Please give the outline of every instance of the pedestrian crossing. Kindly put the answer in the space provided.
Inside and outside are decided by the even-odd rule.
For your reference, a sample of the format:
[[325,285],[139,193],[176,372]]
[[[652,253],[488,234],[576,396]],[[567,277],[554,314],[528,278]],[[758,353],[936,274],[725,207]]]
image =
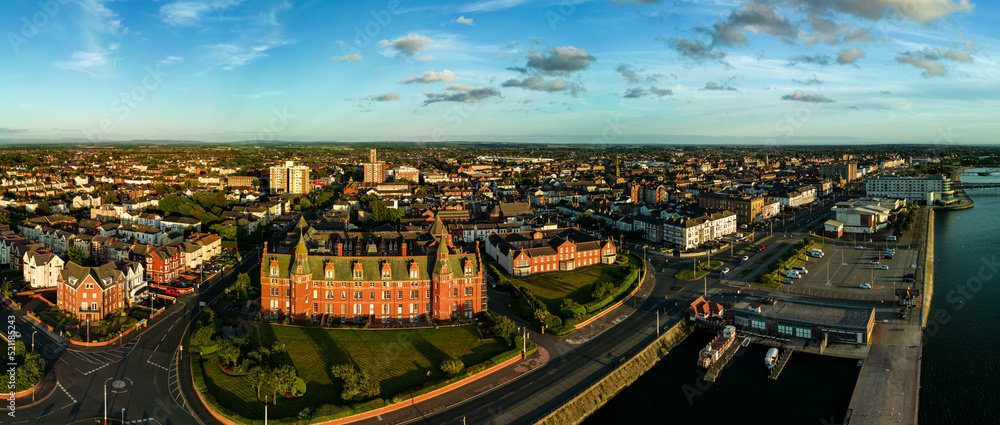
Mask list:
[[67,355],[73,356],[73,360],[94,364],[101,364],[116,363],[123,360],[131,354],[138,344],[140,337],[136,337],[124,345],[113,350],[102,352],[85,352],[81,351],[67,350]]

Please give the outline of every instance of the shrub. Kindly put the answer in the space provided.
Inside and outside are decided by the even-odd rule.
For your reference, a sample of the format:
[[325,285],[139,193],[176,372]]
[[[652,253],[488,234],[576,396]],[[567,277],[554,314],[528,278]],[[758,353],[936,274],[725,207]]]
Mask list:
[[462,361],[452,356],[451,358],[444,360],[440,366],[441,370],[450,376],[454,376],[459,374],[464,369],[464,365]]
[[546,328],[552,329],[557,328],[562,326],[562,319],[558,316],[554,315],[550,315],[544,319],[544,324]]

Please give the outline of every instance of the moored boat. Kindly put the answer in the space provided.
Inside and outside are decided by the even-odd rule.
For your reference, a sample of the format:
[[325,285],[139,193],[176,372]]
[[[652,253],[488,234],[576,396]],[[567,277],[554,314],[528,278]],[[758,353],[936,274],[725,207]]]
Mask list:
[[769,370],[773,368],[777,362],[778,356],[779,356],[779,352],[777,348],[770,348],[767,352],[764,359],[765,365]]

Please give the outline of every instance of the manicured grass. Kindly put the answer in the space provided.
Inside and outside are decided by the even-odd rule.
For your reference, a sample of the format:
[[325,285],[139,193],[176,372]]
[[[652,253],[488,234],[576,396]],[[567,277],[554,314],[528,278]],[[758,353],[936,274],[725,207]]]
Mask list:
[[[526,277],[512,278],[510,282],[516,286],[530,288],[534,296],[547,305],[549,312],[558,312],[561,307],[563,298],[570,298],[582,305],[592,301],[593,285],[598,282],[607,281],[619,286],[629,271],[629,266],[616,264],[609,265],[599,264],[587,266],[573,271],[553,271],[535,274]],[[643,260],[633,257],[629,257],[629,262],[641,266]]]
[[682,280],[692,280],[699,279],[703,277],[712,270],[722,265],[722,261],[712,260],[706,269],[706,267],[703,261],[698,261],[698,271],[696,275],[693,269],[695,265],[688,266],[676,273],[675,278]]
[[[279,399],[278,404],[269,406],[269,418],[295,417],[304,407],[317,407],[324,404],[345,405],[340,397],[341,381],[331,375],[331,365],[353,363],[381,382],[381,398],[388,400],[395,396],[405,397],[410,392],[439,381],[445,377],[440,368],[442,361],[452,356],[457,357],[468,367],[485,361],[505,351],[505,345],[495,340],[480,341],[472,326],[414,330],[385,330],[373,331],[342,329],[335,330],[291,327],[258,324],[256,339],[269,347],[277,340],[286,345],[288,354],[299,375],[306,381],[307,391],[303,397],[291,399]],[[213,354],[199,360],[193,367],[199,368],[205,379],[205,386],[222,406],[246,418],[263,419],[262,401],[256,401],[256,393],[244,378],[230,376],[221,371],[216,362],[217,357]]]

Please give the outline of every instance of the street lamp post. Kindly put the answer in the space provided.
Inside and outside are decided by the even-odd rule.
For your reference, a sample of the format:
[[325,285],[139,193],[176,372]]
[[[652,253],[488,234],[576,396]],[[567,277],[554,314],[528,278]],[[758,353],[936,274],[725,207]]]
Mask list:
[[37,331],[33,331],[32,335],[31,352],[34,353],[34,347],[35,345],[34,340],[35,334],[39,331],[35,330]]

